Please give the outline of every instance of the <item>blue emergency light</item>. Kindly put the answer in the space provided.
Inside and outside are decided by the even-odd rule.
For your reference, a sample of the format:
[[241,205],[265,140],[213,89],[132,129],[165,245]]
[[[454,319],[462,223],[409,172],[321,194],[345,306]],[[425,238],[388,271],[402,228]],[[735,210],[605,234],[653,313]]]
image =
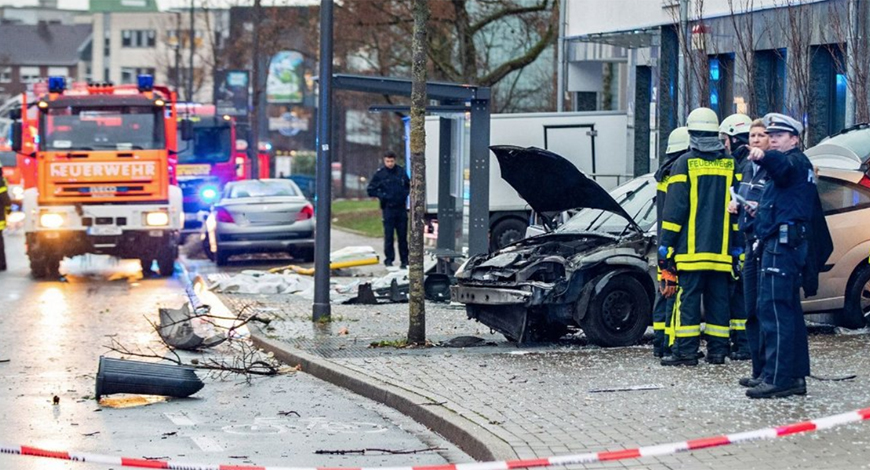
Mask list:
[[63,76],[52,76],[48,78],[48,89],[50,93],[61,93],[65,90],[66,86],[65,79]]
[[138,91],[142,92],[151,91],[154,85],[154,79],[152,75],[148,74],[144,74],[142,75],[138,75],[137,80]]
[[200,189],[200,197],[202,201],[209,204],[215,201],[218,195],[217,187],[209,186],[205,186]]

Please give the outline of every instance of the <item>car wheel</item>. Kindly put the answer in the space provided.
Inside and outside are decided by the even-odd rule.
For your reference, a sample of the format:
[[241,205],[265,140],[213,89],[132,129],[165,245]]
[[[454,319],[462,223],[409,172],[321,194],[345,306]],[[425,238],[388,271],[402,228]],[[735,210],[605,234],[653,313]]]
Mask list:
[[208,238],[206,238],[202,240],[202,248],[207,257],[210,261],[215,262],[215,256],[214,252],[211,251],[210,245],[208,241]]
[[160,276],[164,277],[168,277],[173,274],[175,267],[175,263],[178,253],[177,247],[167,247],[162,249],[157,258],[158,267]]
[[230,255],[225,251],[220,249],[218,246],[214,255],[215,259],[216,266],[223,266],[227,265]]
[[581,326],[590,343],[604,347],[610,347],[634,345],[639,342],[650,323],[651,301],[647,292],[638,280],[629,275],[624,274],[613,277],[597,295],[592,298],[588,311],[581,321]]
[[295,258],[307,263],[314,261],[314,248],[301,248],[290,254]]
[[865,315],[870,314],[870,265],[863,265],[856,272],[846,290],[846,297],[843,311],[837,318],[837,325],[843,327],[852,329],[863,328],[867,322]]
[[528,224],[520,219],[514,218],[507,218],[498,222],[492,227],[490,237],[490,251],[493,252],[521,239],[524,238]]

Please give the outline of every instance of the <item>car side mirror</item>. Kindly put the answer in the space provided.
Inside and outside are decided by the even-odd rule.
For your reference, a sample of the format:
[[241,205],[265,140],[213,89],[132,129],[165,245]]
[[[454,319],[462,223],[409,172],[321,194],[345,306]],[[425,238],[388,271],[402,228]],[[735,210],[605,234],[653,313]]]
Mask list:
[[193,121],[187,119],[183,119],[179,122],[180,130],[181,140],[190,141],[194,139]]
[[15,152],[21,152],[23,144],[23,129],[21,121],[16,121],[11,124],[11,140],[10,145],[11,149]]

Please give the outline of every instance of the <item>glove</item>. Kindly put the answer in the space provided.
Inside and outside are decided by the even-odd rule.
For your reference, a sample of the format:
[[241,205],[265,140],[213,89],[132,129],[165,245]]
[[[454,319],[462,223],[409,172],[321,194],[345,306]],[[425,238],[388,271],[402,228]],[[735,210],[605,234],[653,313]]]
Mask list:
[[661,270],[661,276],[659,290],[662,296],[666,298],[672,297],[676,292],[678,285],[677,276],[673,271],[667,270]]
[[732,248],[731,253],[732,259],[732,277],[735,281],[741,278],[744,260],[744,250],[742,247]]
[[672,253],[672,248],[665,246],[660,246],[658,249],[658,266],[662,272],[667,271],[676,272],[675,265],[673,258],[671,257]]

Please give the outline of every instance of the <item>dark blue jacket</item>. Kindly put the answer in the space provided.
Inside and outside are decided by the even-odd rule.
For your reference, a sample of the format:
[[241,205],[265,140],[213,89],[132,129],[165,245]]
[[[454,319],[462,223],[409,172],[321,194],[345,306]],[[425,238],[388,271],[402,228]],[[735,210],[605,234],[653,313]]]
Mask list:
[[[760,201],[764,186],[768,179],[767,172],[761,167],[748,160],[745,160],[741,171],[742,177],[737,193],[742,197],[748,201],[757,203]],[[755,237],[754,231],[756,218],[752,216],[741,206],[738,215],[739,230],[744,234],[752,238]]]
[[391,170],[383,166],[377,170],[371,179],[368,185],[367,190],[368,195],[379,199],[381,209],[392,209],[405,208],[407,199],[410,191],[410,181],[405,170],[400,165],[395,165]]
[[765,157],[756,163],[767,172],[768,180],[764,185],[755,222],[755,231],[757,238],[764,240],[777,234],[781,224],[792,223],[808,223],[812,218],[817,192],[813,167],[806,156],[797,147],[784,153],[774,150],[765,151]]

